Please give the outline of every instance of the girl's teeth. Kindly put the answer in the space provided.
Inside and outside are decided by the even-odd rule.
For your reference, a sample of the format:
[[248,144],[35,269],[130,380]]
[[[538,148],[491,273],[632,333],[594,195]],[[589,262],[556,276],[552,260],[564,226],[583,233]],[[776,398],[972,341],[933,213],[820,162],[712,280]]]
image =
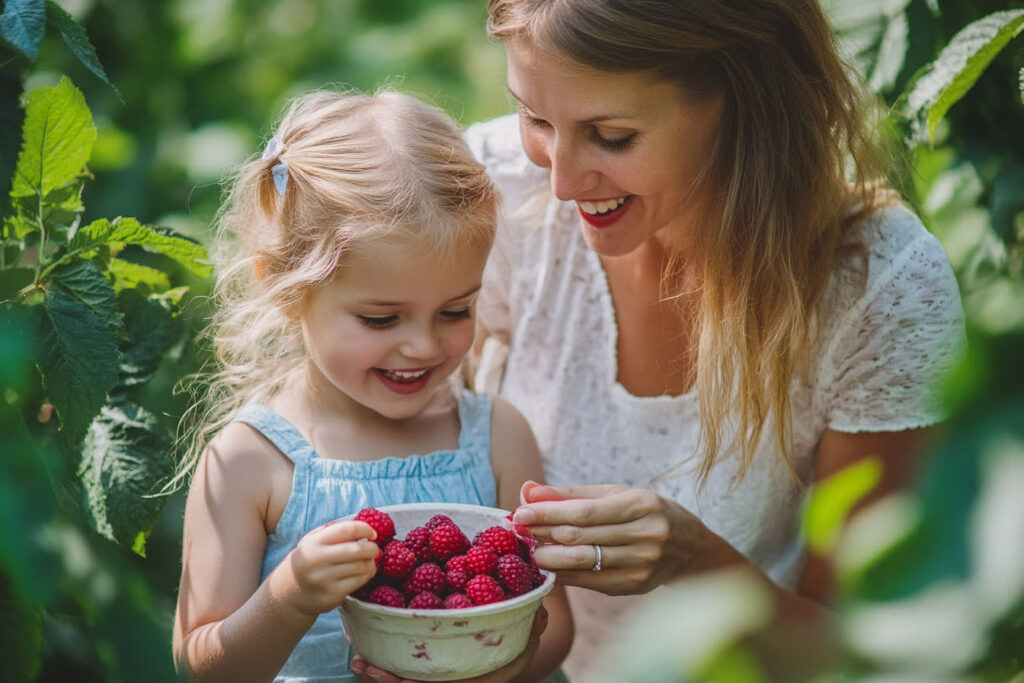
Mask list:
[[427,371],[426,369],[418,371],[410,371],[384,370],[385,374],[386,374],[400,380],[413,380],[422,377]]
[[627,197],[622,197],[617,199],[613,199],[595,202],[584,201],[579,203],[580,208],[586,213],[592,215],[600,215],[616,209],[626,202]]

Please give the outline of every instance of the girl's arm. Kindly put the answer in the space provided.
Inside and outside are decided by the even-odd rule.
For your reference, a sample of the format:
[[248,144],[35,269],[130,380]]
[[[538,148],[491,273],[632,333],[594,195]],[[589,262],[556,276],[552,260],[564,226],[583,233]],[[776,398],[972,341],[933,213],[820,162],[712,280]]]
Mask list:
[[374,537],[370,527],[360,522],[340,523],[310,532],[262,584],[259,579],[267,532],[266,519],[269,502],[271,471],[282,466],[281,457],[242,425],[232,425],[216,438],[199,463],[186,503],[182,574],[174,630],[174,654],[177,667],[194,681],[271,681],[320,612],[333,608],[350,592],[372,577],[376,545],[355,539]]

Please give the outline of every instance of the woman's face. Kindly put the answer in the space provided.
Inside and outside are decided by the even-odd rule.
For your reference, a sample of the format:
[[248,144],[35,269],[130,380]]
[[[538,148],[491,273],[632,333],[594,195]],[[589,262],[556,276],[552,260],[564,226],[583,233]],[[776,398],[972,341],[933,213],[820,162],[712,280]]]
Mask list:
[[669,231],[688,230],[697,213],[697,196],[686,199],[687,191],[709,158],[720,118],[721,97],[697,105],[686,100],[675,84],[652,81],[634,73],[599,72],[570,66],[533,46],[526,39],[509,39],[505,43],[508,60],[508,89],[518,102],[523,146],[528,156],[537,165],[550,169],[552,192],[560,199],[577,203],[586,240],[601,256],[627,255],[651,237]]

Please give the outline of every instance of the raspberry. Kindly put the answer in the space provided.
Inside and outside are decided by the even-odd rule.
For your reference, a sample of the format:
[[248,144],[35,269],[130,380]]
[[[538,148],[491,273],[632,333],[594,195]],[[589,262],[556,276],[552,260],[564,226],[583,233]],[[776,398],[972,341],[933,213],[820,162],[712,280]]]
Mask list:
[[395,534],[395,528],[393,520],[388,514],[371,507],[362,509],[355,517],[355,520],[365,522],[374,529],[377,535],[375,542],[382,548],[388,544],[393,538]]
[[499,557],[497,573],[502,583],[508,590],[511,595],[519,595],[528,591],[533,587],[533,570],[522,558],[515,554],[507,554]]
[[454,524],[453,520],[449,517],[443,514],[439,514],[432,517],[425,526],[432,531],[438,526],[442,524]]
[[474,606],[473,602],[465,594],[459,593],[453,593],[446,597],[443,604],[445,609],[460,609],[472,607]]
[[466,553],[466,565],[471,575],[490,574],[494,573],[498,566],[498,556],[493,549],[488,547],[476,546],[469,549]]
[[450,571],[454,570],[463,572],[467,571],[467,559],[465,555],[457,555],[447,560],[445,564],[445,570]]
[[413,599],[409,601],[407,607],[411,609],[443,609],[443,604],[442,599],[432,592],[428,591],[422,591],[416,595]]
[[473,541],[473,545],[487,547],[493,549],[498,556],[518,552],[518,541],[515,535],[510,531],[499,526],[493,526],[475,535]]
[[498,602],[504,600],[506,596],[500,585],[493,577],[486,575],[479,575],[472,578],[468,583],[466,587],[466,594],[475,605],[483,605]]
[[420,563],[429,561],[431,556],[429,545],[430,530],[425,525],[414,529],[406,535],[404,542],[408,547],[414,551]]
[[531,581],[534,587],[540,586],[546,580],[546,576],[542,572],[538,566],[534,565],[531,567],[532,573]]
[[372,603],[393,607],[405,607],[405,600],[401,593],[393,587],[389,586],[377,586],[370,594],[367,600]]
[[430,549],[435,557],[442,560],[446,560],[467,550],[469,546],[469,541],[459,528],[453,523],[442,523],[433,529],[430,539]]
[[471,576],[468,571],[462,570],[451,570],[446,573],[446,583],[449,589],[454,592],[464,591]]
[[441,594],[446,585],[446,576],[443,570],[436,564],[430,562],[421,564],[414,569],[406,584],[405,591],[406,595],[415,595],[425,591],[428,591],[432,593]]
[[416,567],[417,559],[415,553],[402,542],[396,540],[388,544],[384,549],[381,569],[384,576],[392,580],[402,580]]

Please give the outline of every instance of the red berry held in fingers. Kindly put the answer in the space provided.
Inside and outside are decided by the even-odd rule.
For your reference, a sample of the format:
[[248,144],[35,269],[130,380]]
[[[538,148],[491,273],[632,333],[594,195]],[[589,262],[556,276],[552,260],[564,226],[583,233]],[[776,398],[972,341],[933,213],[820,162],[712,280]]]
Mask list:
[[446,597],[443,604],[445,609],[460,609],[473,607],[474,603],[463,593],[453,593]]
[[498,567],[498,556],[493,549],[487,547],[478,546],[469,548],[466,553],[466,565],[471,575],[490,574],[494,573]]
[[449,523],[442,523],[434,528],[430,537],[430,549],[435,557],[442,560],[446,560],[467,550],[470,544],[467,538],[455,524]]
[[511,595],[519,595],[528,591],[533,587],[533,570],[522,558],[515,554],[507,554],[499,558],[497,572],[501,582]]
[[381,573],[387,578],[393,580],[400,580],[409,575],[418,562],[415,553],[400,541],[391,541],[384,549],[381,565]]
[[422,591],[410,600],[407,606],[410,609],[444,609],[444,604],[440,597],[429,591]]
[[475,535],[473,541],[473,545],[487,547],[493,549],[498,556],[506,554],[518,552],[518,540],[514,534],[507,529],[497,526],[493,526]]
[[355,515],[355,521],[363,521],[373,528],[377,535],[375,542],[382,548],[388,544],[393,538],[395,534],[395,528],[393,520],[389,515],[374,508],[365,508]]
[[472,601],[476,605],[482,605],[494,603],[504,600],[506,596],[503,590],[497,581],[492,577],[488,575],[479,575],[472,578],[468,583],[466,587],[466,594]]
[[391,586],[379,586],[372,591],[367,599],[369,602],[390,607],[405,607],[405,598],[398,590]]
[[454,524],[453,520],[449,517],[443,514],[434,515],[425,525],[431,531],[442,524]]

